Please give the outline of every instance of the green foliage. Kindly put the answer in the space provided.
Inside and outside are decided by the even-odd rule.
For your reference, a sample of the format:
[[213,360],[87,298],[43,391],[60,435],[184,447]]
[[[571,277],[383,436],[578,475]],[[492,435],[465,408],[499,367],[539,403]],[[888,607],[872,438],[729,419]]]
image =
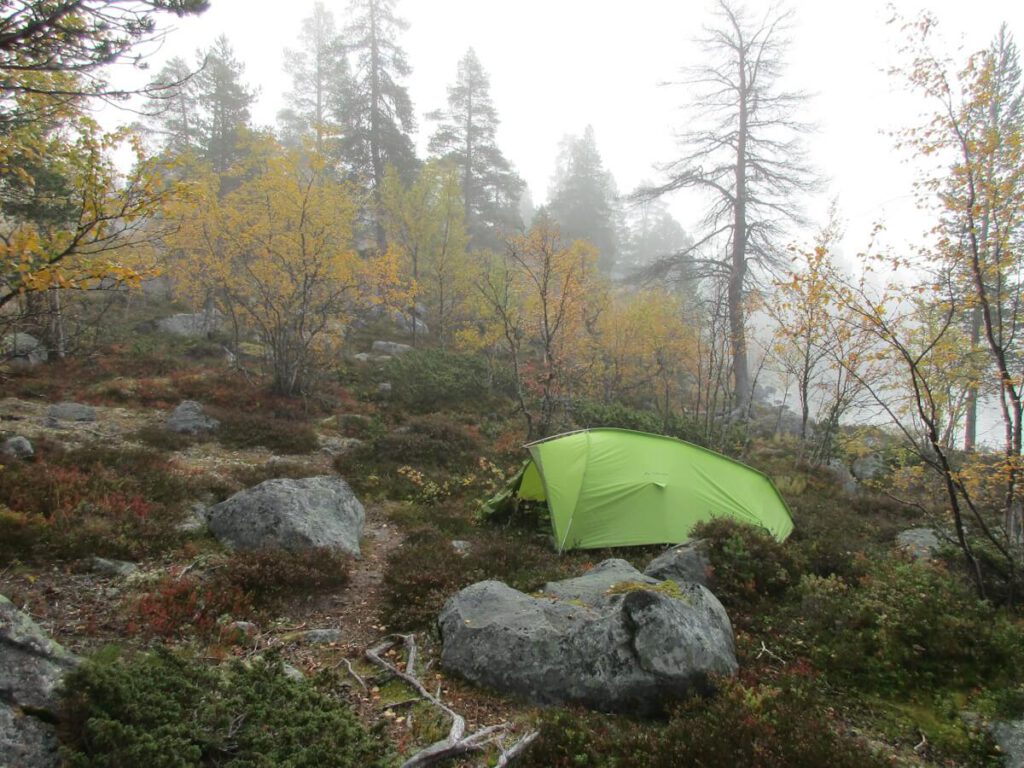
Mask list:
[[374,768],[389,765],[388,751],[379,738],[365,731],[349,708],[310,682],[287,679],[279,660],[255,659],[249,666],[236,662],[220,669],[162,650],[129,659],[94,657],[66,677],[61,729],[66,757],[71,768],[110,768],[114,766],[148,766],[152,768],[269,768],[276,766],[307,768],[329,765],[338,768]]
[[652,768],[743,766],[749,768],[881,768],[889,763],[839,731],[829,718],[830,705],[801,680],[793,678],[778,686],[729,680],[721,681],[717,692],[711,700],[695,698],[676,709],[667,724],[645,724],[623,718],[576,711],[552,710],[541,715],[540,736],[524,756],[522,764],[527,768]]
[[791,635],[799,639],[810,659],[833,679],[859,688],[903,695],[915,689],[968,688],[984,681],[1001,681],[1024,662],[1021,631],[988,604],[980,600],[965,581],[937,566],[892,560],[877,563],[863,576],[849,583],[838,577],[804,576],[796,592],[800,600]]
[[449,407],[467,410],[484,407],[492,396],[492,375],[485,360],[476,356],[440,350],[417,350],[392,358],[384,367],[383,376],[393,384],[392,399],[412,410],[423,412]]
[[160,423],[143,427],[136,431],[131,437],[148,447],[165,452],[177,452],[185,449],[197,441],[197,436],[177,432],[168,429]]
[[223,446],[242,449],[262,447],[274,452],[284,454],[308,454],[318,449],[319,443],[316,433],[310,425],[294,418],[282,418],[254,413],[246,413],[217,409],[210,411],[221,423],[215,435]]
[[162,552],[178,544],[182,538],[176,527],[187,492],[184,480],[172,470],[163,456],[149,450],[95,446],[70,451],[40,442],[35,461],[9,463],[0,470],[0,503],[16,514],[5,514],[1,523],[7,534],[0,544],[0,558],[48,555],[60,558],[73,558],[88,555],[135,559]]
[[706,540],[709,559],[713,570],[713,591],[728,609],[734,621],[741,616],[732,614],[732,609],[737,609],[743,614],[758,607],[764,600],[777,600],[799,579],[799,569],[793,554],[785,543],[780,543],[762,529],[725,518],[721,518],[694,526],[692,537]]

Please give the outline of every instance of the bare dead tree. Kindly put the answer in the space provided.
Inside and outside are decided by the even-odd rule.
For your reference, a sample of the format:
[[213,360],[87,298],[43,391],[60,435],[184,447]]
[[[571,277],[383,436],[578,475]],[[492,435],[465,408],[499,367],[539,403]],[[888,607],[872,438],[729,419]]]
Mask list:
[[801,137],[810,127],[793,116],[808,97],[803,92],[783,90],[779,85],[788,43],[786,32],[793,13],[774,5],[760,17],[755,17],[732,0],[719,0],[715,21],[704,30],[705,63],[685,71],[683,79],[668,85],[683,85],[694,89],[695,120],[678,137],[683,156],[660,166],[666,181],[638,192],[641,197],[657,197],[682,189],[696,189],[711,196],[696,247],[723,250],[709,259],[724,267],[726,275],[731,349],[732,400],[737,408],[749,402],[751,386],[747,357],[745,293],[751,278],[749,264],[770,266],[779,253],[779,243],[788,223],[801,221],[796,201],[797,195],[815,188],[815,178],[806,162]]

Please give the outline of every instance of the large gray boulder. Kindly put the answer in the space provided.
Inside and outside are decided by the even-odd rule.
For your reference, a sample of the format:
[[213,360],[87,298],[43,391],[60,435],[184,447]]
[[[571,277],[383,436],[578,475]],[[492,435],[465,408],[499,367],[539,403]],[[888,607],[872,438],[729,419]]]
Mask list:
[[1004,721],[994,723],[991,729],[992,736],[1003,754],[1005,768],[1024,768],[1024,718],[1013,721]]
[[280,548],[298,550],[315,547],[325,547],[346,552],[358,557],[365,516],[363,507],[346,482],[330,475],[300,479],[272,479],[238,493],[206,510],[208,527],[218,540],[232,549]]
[[213,431],[219,427],[219,421],[207,415],[200,403],[192,400],[185,400],[180,403],[170,415],[165,423],[166,428],[175,432],[186,434],[196,435]]
[[0,339],[0,359],[15,366],[28,367],[33,367],[48,361],[48,351],[45,345],[39,340],[27,333],[15,332],[7,335]]
[[670,548],[649,563],[643,574],[658,580],[672,580],[678,583],[694,582],[705,586],[710,586],[712,567],[708,557],[706,543],[698,538]]
[[0,702],[0,766],[15,768],[54,768],[60,764],[59,746],[54,726]]
[[77,659],[55,642],[28,616],[19,610],[5,597],[0,594],[0,766],[17,766],[27,768],[49,768],[58,764],[57,743],[53,727],[48,721],[53,719],[58,700],[57,689],[63,675],[77,664]]
[[547,584],[542,596],[529,596],[496,581],[480,582],[464,589],[447,602],[439,618],[442,641],[441,665],[474,683],[514,694],[536,704],[578,703],[599,710],[649,715],[662,713],[673,702],[711,689],[711,675],[732,675],[737,669],[731,624],[721,604],[704,586],[655,581],[620,561],[604,562],[585,577]]

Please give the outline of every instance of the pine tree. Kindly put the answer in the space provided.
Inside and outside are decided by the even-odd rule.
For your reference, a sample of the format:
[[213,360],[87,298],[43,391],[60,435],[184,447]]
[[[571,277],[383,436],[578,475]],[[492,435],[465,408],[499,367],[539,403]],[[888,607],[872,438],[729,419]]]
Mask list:
[[236,60],[227,37],[221,35],[209,50],[197,52],[197,67],[192,71],[181,57],[173,59],[166,64],[151,84],[150,90],[159,95],[151,100],[152,107],[149,121],[154,132],[163,137],[162,153],[175,158],[188,151],[205,161],[219,174],[224,174],[239,157],[238,143],[242,131],[248,124],[250,117],[249,109],[256,93],[243,82],[244,66]]
[[249,89],[243,82],[244,65],[235,59],[233,51],[226,36],[220,35],[207,53],[205,68],[195,76],[197,93],[201,117],[199,131],[202,154],[216,172],[224,174],[238,157],[238,143],[241,129],[248,125],[250,117],[250,107],[255,97],[255,92]]
[[332,105],[341,105],[347,98],[350,76],[343,43],[336,29],[333,15],[326,10],[322,2],[316,2],[313,15],[303,21],[298,48],[285,50],[285,70],[292,75],[292,90],[285,95],[287,107],[278,113],[283,139],[289,145],[298,145],[305,139],[311,139],[314,149],[330,163],[340,162],[340,131],[332,114]]
[[502,232],[520,228],[522,224],[518,212],[518,204],[525,186],[497,146],[495,140],[499,119],[491,99],[489,78],[471,47],[458,64],[455,84],[448,88],[447,108],[430,113],[427,118],[440,122],[427,147],[433,155],[450,161],[460,169],[465,221],[475,247],[497,244]]
[[405,180],[410,180],[417,163],[410,134],[414,128],[412,105],[407,89],[400,81],[411,72],[404,52],[397,42],[398,33],[407,28],[407,23],[395,14],[395,0],[352,0],[349,9],[351,20],[343,34],[344,47],[354,58],[351,88],[346,99],[334,107],[343,132],[342,151],[352,176],[369,188],[373,196],[377,246],[382,253],[386,248],[385,230],[381,222],[382,214],[381,194],[387,166],[393,165]]
[[615,264],[618,248],[617,218],[618,214],[616,185],[610,173],[604,169],[592,126],[587,126],[582,137],[568,136],[562,141],[555,175],[549,195],[548,212],[559,225],[563,236],[566,240],[585,239],[597,248],[599,255],[598,267],[606,274],[610,273]]

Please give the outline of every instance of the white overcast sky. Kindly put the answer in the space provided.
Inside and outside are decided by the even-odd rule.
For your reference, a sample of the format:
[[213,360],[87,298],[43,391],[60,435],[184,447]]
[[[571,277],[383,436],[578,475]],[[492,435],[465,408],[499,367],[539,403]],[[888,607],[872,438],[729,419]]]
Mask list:
[[[490,76],[492,97],[500,115],[499,145],[529,184],[535,203],[545,199],[559,139],[592,124],[603,159],[623,192],[657,175],[653,166],[674,156],[673,131],[680,126],[688,94],[680,87],[661,87],[699,54],[693,41],[710,17],[713,1],[693,0],[403,0],[397,8],[411,25],[401,39],[414,72],[407,82],[418,119],[418,144],[422,148],[432,128],[422,115],[443,105],[460,56],[472,45]],[[827,190],[807,206],[811,218],[820,218],[831,197],[837,197],[848,226],[847,251],[862,249],[873,221],[885,219],[895,239],[912,239],[927,226],[911,202],[913,172],[885,133],[913,121],[920,109],[884,70],[897,62],[895,50],[901,37],[886,0],[802,0],[789,3],[795,12],[786,86],[811,92],[805,116],[819,127],[809,141],[810,157],[827,181]],[[246,80],[261,90],[253,115],[258,125],[272,125],[291,78],[282,70],[282,49],[296,45],[301,20],[310,15],[314,0],[211,0],[210,9],[199,18],[180,20],[150,64],[153,69],[173,54],[187,57],[225,33],[246,68]],[[952,53],[959,44],[968,52],[985,47],[1004,20],[1024,43],[1024,2],[945,0],[928,4]],[[688,230],[697,233],[700,201],[680,196],[672,201],[673,211]],[[348,0],[325,0],[339,25],[344,25]],[[922,4],[897,0],[894,7],[905,16],[914,16]],[[764,13],[767,2],[747,0],[751,13]]]

